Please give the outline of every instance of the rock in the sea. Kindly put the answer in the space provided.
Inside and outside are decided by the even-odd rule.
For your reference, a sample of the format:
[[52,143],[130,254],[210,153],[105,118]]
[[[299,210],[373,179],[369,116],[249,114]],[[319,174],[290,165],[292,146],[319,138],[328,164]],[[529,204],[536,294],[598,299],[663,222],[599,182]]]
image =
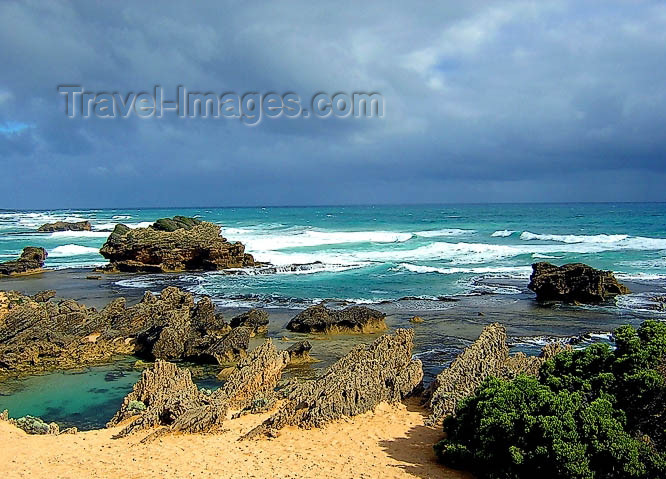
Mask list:
[[312,346],[309,341],[300,341],[290,346],[286,351],[289,355],[290,359],[290,363],[303,363],[310,362],[314,361],[309,354],[312,348]]
[[410,395],[421,386],[423,375],[421,361],[412,358],[413,331],[398,329],[395,334],[382,336],[369,345],[359,345],[329,368],[324,375],[315,380],[300,383],[290,392],[286,400],[272,416],[247,434],[245,439],[273,433],[289,424],[305,428],[320,427],[333,420],[348,416],[353,416],[373,410],[378,404],[384,402],[395,403]]
[[21,256],[18,259],[2,263],[0,263],[0,275],[5,275],[28,274],[41,272],[48,254],[45,249],[40,247],[30,247],[30,246],[23,249]]
[[59,221],[57,222],[44,224],[38,228],[37,232],[49,232],[72,231],[91,231],[91,224],[89,221],[71,222],[67,222]]
[[16,292],[0,292],[0,375],[12,375],[56,368],[65,369],[110,359],[116,354],[135,354],[151,359],[186,359],[200,362],[223,363],[234,362],[245,356],[252,330],[247,327],[229,328],[215,312],[210,298],[205,297],[195,303],[193,295],[170,286],[157,295],[147,292],[139,303],[128,308],[123,297],[113,300],[100,311],[70,300],[44,301],[52,292],[42,293],[32,298]]
[[177,216],[173,218],[161,219],[149,227],[132,229],[120,223],[116,226],[99,252],[111,262],[103,269],[107,271],[140,272],[175,272],[187,270],[216,270],[254,266],[253,256],[244,252],[244,246],[241,242],[231,243],[220,235],[220,227],[214,224],[196,219]]
[[267,332],[269,321],[269,315],[266,311],[256,308],[250,310],[235,317],[231,320],[230,325],[233,329],[240,326],[246,326],[252,328],[255,334],[262,334]]
[[385,313],[363,306],[352,306],[342,310],[331,310],[321,303],[310,307],[295,316],[286,326],[288,330],[306,333],[371,333],[387,329],[385,322]]
[[418,324],[419,323],[424,323],[424,321],[422,317],[418,316],[414,316],[408,320],[412,323]]
[[556,301],[586,303],[597,303],[602,302],[617,295],[630,293],[629,289],[618,281],[611,271],[598,270],[581,263],[566,264],[560,267],[546,262],[532,264],[533,270],[528,288],[535,292],[538,301]]
[[528,356],[522,353],[510,356],[505,327],[497,323],[493,323],[485,328],[477,340],[467,348],[452,362],[450,366],[441,372],[426,391],[425,399],[432,413],[425,423],[432,425],[439,423],[447,416],[454,414],[458,403],[467,397],[471,396],[487,377],[491,376],[508,379],[513,379],[519,374],[537,375],[541,366],[545,360],[553,356],[562,350],[562,346],[554,344],[546,345],[540,357]]

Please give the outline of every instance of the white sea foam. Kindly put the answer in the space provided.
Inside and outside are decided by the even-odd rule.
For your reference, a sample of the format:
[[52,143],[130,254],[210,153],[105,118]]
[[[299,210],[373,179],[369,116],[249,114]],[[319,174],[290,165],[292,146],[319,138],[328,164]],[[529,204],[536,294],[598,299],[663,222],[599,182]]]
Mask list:
[[75,238],[79,237],[84,238],[86,237],[91,238],[99,237],[100,238],[104,238],[108,237],[109,233],[101,231],[60,231],[58,232],[54,232],[49,234],[50,237],[55,239],[62,238]]
[[57,246],[48,252],[48,257],[62,257],[83,255],[90,254],[97,254],[99,249],[90,247],[74,244],[67,244],[65,245]]
[[122,220],[131,219],[132,217],[132,215],[116,215],[112,216],[112,219],[117,220]]
[[508,237],[517,231],[511,230],[497,230],[491,234],[491,237]]
[[538,253],[533,253],[532,256],[535,259],[560,259],[563,257],[561,256],[556,256]]
[[471,230],[451,228],[451,229],[428,230],[424,231],[420,231],[413,233],[417,236],[429,238],[440,237],[454,236],[458,236],[467,234],[471,234],[475,232],[475,230]]
[[570,244],[581,243],[592,243],[596,244],[603,243],[615,243],[627,239],[628,235],[624,234],[610,235],[605,234],[591,235],[575,235],[571,234],[567,235],[553,234],[535,234],[525,230],[520,236],[520,239],[528,241],[532,240],[551,241],[561,242]]
[[271,251],[290,248],[352,243],[392,243],[405,242],[412,238],[412,233],[403,233],[380,231],[338,232],[327,232],[311,230],[307,230],[299,233],[275,235],[252,235],[240,240],[246,244],[248,251]]
[[478,267],[435,267],[420,265],[416,265],[408,263],[401,263],[397,267],[416,273],[428,273],[451,274],[467,273],[476,274],[501,273],[507,273],[512,275],[510,276],[520,275],[520,277],[528,276],[531,272],[531,266],[500,266]]

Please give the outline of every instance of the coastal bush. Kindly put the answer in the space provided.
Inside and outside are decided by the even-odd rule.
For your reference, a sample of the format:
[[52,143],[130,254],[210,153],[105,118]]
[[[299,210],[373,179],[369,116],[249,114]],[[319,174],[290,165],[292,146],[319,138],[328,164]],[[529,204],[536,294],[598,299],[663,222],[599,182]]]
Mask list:
[[550,478],[584,479],[619,478],[653,479],[666,477],[666,365],[666,324],[647,320],[638,330],[626,325],[614,331],[616,349],[604,344],[595,344],[581,350],[563,352],[545,363],[538,378],[521,376],[511,381],[488,378],[474,396],[461,402],[456,409],[456,415],[446,419],[444,426],[447,437],[434,446],[439,459],[450,467],[473,471],[478,477],[487,479]]

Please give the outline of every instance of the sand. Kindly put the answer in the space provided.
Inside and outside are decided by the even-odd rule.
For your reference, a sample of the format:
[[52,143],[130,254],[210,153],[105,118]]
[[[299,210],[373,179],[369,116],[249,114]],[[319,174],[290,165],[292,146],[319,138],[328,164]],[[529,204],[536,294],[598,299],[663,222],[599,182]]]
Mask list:
[[110,438],[119,428],[83,432],[73,435],[49,436],[31,436],[5,422],[0,422],[0,469],[3,479],[18,477],[43,478],[180,478],[339,478],[425,478],[454,479],[472,477],[463,473],[446,469],[436,462],[431,445],[442,436],[441,430],[424,426],[425,412],[414,401],[403,405],[381,405],[373,412],[332,423],[318,430],[283,429],[277,438],[238,442],[238,438],[264,419],[266,415],[245,416],[228,422],[226,432],[213,435],[188,435],[166,436],[145,444],[139,443],[150,431],[136,433],[126,438],[115,440]]

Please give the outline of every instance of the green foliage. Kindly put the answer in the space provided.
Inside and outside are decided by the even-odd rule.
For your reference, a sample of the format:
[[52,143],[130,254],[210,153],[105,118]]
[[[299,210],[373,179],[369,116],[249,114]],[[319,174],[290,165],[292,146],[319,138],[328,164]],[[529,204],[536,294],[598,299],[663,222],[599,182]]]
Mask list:
[[628,326],[620,328],[615,332],[617,348],[602,344],[595,344],[583,350],[563,352],[545,363],[538,378],[520,376],[511,382],[489,377],[474,396],[460,403],[455,417],[447,418],[443,427],[448,436],[434,447],[441,462],[453,468],[470,470],[480,478],[495,479],[540,478],[584,479],[619,478],[653,479],[666,477],[666,439],[664,419],[666,410],[666,382],[664,378],[664,359],[666,355],[666,324],[648,320],[637,330]]
[[183,228],[187,230],[191,229],[202,222],[199,219],[182,216],[175,216],[172,218],[166,218],[158,219],[152,226],[152,228],[159,231],[163,231],[172,232],[178,229]]

